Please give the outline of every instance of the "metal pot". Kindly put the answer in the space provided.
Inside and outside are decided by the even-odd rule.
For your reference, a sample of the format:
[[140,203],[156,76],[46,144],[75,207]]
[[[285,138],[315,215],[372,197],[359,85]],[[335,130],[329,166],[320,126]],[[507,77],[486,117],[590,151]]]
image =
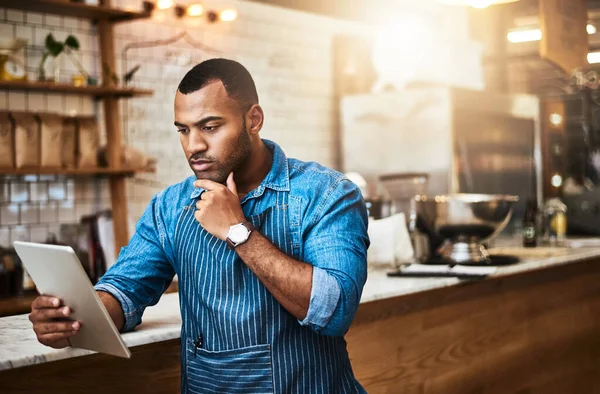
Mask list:
[[457,263],[485,263],[489,257],[482,243],[493,238],[501,232],[510,220],[514,204],[518,201],[518,197],[509,195],[457,194],[431,197],[419,196],[415,198],[415,211],[421,224],[425,227],[425,232],[429,232],[430,236],[445,240],[444,246],[438,250],[443,257]]

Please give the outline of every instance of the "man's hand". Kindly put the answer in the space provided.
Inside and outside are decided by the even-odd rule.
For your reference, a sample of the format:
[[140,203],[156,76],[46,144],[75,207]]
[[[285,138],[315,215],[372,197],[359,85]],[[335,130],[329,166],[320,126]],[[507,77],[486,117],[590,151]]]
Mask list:
[[230,226],[243,222],[246,220],[240,204],[236,186],[233,177],[233,173],[230,173],[227,179],[227,186],[208,180],[198,180],[194,182],[194,186],[207,190],[202,194],[201,198],[196,205],[197,210],[194,214],[196,219],[209,233],[222,240],[226,240]]
[[61,301],[55,297],[43,295],[36,298],[32,304],[32,311],[29,316],[29,320],[33,323],[33,328],[40,343],[55,348],[63,348],[69,346],[68,338],[77,334],[81,326],[80,322],[68,320],[71,311],[68,306],[61,305]]

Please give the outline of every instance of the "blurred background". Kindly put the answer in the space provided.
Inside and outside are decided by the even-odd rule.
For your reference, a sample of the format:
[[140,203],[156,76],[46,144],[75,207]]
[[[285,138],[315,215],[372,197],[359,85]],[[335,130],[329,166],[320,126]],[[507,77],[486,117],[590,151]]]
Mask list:
[[346,174],[361,190],[369,212],[368,277],[355,320],[345,337],[355,375],[369,393],[468,394],[580,394],[600,393],[600,319],[600,15],[599,0],[0,0],[0,392],[77,392],[172,393],[180,390],[180,319],[176,277],[158,305],[148,309],[138,330],[122,335],[135,356],[123,361],[103,355],[84,356],[80,349],[53,350],[38,343],[26,314],[38,292],[11,245],[17,240],[67,245],[73,247],[93,284],[114,264],[118,250],[129,242],[135,224],[154,194],[192,175],[173,125],[173,99],[182,76],[196,64],[210,58],[223,57],[240,61],[254,77],[265,116],[262,137],[276,141],[289,157],[318,162]]
[[[550,198],[567,215],[570,234],[600,234],[600,201],[596,186],[600,181],[600,132],[597,64],[600,60],[598,25],[600,2],[577,0],[421,0],[329,1],[271,0],[252,1],[130,0],[1,0],[0,5],[0,244],[5,255],[18,260],[11,247],[14,240],[68,244],[77,250],[93,282],[115,261],[115,251],[128,242],[135,224],[154,193],[191,175],[174,129],[172,103],[179,80],[193,65],[212,57],[232,58],[244,64],[254,76],[267,120],[261,135],[280,144],[288,156],[320,163],[346,173],[360,185],[374,219],[404,210],[408,224],[408,201],[416,194],[475,193],[519,196],[505,234],[520,237],[528,200],[542,211]],[[25,273],[3,276],[0,296],[11,297],[34,289]],[[383,212],[389,201],[396,201],[391,211]]]

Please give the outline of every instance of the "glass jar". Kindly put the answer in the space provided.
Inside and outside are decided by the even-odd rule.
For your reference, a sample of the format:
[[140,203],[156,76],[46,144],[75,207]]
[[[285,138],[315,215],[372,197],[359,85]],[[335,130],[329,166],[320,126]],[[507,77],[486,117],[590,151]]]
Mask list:
[[544,231],[544,241],[551,246],[563,246],[566,240],[567,220],[567,206],[558,198],[553,198],[546,201],[543,213]]

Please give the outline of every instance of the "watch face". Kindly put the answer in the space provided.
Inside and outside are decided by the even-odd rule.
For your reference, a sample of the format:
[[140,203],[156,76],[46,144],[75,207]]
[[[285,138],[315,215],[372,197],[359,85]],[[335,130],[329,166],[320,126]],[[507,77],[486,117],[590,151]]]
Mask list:
[[229,239],[233,242],[237,244],[238,243],[243,242],[247,239],[248,235],[248,231],[246,227],[241,224],[240,224],[231,228],[230,232],[229,233]]

